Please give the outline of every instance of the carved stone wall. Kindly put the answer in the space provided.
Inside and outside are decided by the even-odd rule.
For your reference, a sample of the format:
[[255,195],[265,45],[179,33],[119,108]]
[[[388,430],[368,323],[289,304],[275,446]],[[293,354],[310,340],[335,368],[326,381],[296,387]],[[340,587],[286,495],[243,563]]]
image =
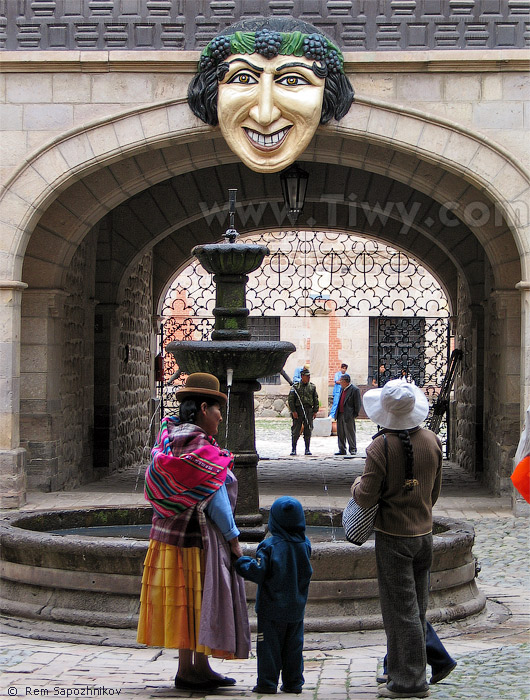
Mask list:
[[468,290],[460,277],[458,287],[458,312],[455,330],[456,346],[463,351],[463,357],[455,383],[454,400],[451,405],[451,417],[456,429],[451,433],[456,434],[452,457],[470,473],[474,473],[475,469],[476,447],[476,380],[475,372],[476,364],[476,335],[474,330],[473,315]]
[[117,401],[117,441],[114,467],[118,468],[145,463],[145,450],[150,441],[149,428],[151,392],[149,383],[152,372],[152,362],[150,348],[152,304],[151,280],[152,276],[152,254],[145,254],[126,283],[119,315],[120,319],[118,392]]
[[218,33],[233,22],[258,16],[292,16],[316,25],[336,42],[344,51],[375,51],[444,49],[521,48],[529,43],[528,28],[530,3],[523,0],[303,0],[239,0],[225,1],[183,0],[39,0],[0,0],[0,48],[10,50],[200,50]]

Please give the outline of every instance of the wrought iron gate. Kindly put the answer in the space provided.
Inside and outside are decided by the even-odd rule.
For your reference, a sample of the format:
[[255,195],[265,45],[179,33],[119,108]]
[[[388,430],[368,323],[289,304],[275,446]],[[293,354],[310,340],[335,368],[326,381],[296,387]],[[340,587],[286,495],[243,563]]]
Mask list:
[[[297,317],[314,315],[324,310],[345,318],[369,317],[369,342],[368,385],[380,385],[403,373],[425,390],[432,405],[440,390],[447,369],[449,346],[448,301],[436,280],[420,265],[402,252],[374,241],[343,234],[316,231],[292,232],[253,235],[245,240],[268,245],[271,252],[265,259],[262,268],[251,275],[247,287],[247,303],[251,316]],[[160,343],[161,350],[172,340],[208,340],[214,325],[213,312],[215,301],[212,277],[194,260],[177,278],[165,300]],[[176,406],[172,396],[179,382],[170,381],[176,370],[173,357],[165,356],[164,383],[158,386],[164,412],[172,412]]]

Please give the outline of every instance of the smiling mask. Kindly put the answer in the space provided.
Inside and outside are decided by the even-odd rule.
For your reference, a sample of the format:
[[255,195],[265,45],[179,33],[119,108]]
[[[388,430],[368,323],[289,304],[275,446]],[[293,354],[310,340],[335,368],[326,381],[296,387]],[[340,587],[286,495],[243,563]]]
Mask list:
[[[269,18],[261,21],[244,22],[226,30],[226,34],[215,37],[202,53],[198,73],[190,85],[188,99],[191,110],[206,123],[219,126],[229,147],[251,169],[258,172],[277,172],[289,166],[305,151],[319,124],[324,124],[332,118],[339,119],[347,113],[353,99],[353,88],[343,73],[343,59],[339,49],[313,26],[290,19]],[[298,28],[293,31],[280,30]]]

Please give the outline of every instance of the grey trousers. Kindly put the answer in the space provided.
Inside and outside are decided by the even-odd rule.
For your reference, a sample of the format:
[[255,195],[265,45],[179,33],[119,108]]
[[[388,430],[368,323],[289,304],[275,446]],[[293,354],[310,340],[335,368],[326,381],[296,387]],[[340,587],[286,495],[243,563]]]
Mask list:
[[348,444],[350,453],[357,452],[356,441],[356,432],[355,419],[351,418],[349,421],[344,419],[344,414],[339,412],[337,414],[337,428],[338,446],[339,452],[342,452],[346,453],[346,441]]
[[422,691],[428,688],[426,680],[426,648],[425,644],[426,624],[425,616],[428,604],[429,580],[429,573],[432,561],[432,534],[416,537],[406,537],[392,536],[376,531],[375,536],[375,544],[380,601],[387,641],[388,667],[388,688],[396,692]]

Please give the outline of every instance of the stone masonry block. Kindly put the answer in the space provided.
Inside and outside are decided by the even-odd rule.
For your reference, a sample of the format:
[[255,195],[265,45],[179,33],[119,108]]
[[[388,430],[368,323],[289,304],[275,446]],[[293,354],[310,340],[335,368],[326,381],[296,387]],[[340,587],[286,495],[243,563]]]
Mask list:
[[153,102],[175,99],[186,99],[188,87],[190,80],[190,74],[174,73],[168,74],[153,74]]
[[371,111],[376,108],[354,102],[345,116],[341,121],[341,124],[348,128],[354,129],[359,132],[366,132],[369,120]]
[[439,75],[425,75],[414,73],[416,74],[398,74],[396,78],[396,85],[397,99],[401,100],[405,100],[408,105],[411,102],[425,102],[442,101],[442,96],[443,78]]
[[0,104],[0,127],[1,131],[21,131],[22,127],[23,107],[19,105]]
[[110,154],[118,153],[120,146],[117,135],[112,124],[112,123],[90,129],[87,133],[87,137],[94,155],[98,160],[103,161],[107,159]]
[[504,167],[505,159],[490,149],[482,145],[477,151],[468,167],[475,172],[490,180]]
[[69,129],[73,126],[73,108],[71,105],[35,104],[24,106],[24,113],[23,120],[24,128],[28,130],[34,130],[61,131]]
[[449,129],[436,125],[426,124],[423,130],[420,138],[418,142],[418,147],[420,148],[439,155],[443,154],[447,146],[451,133]]
[[357,95],[371,97],[389,99],[395,99],[396,95],[396,76],[392,74],[378,74],[357,73],[349,75],[349,77]]
[[501,74],[502,90],[502,95],[504,100],[512,101],[519,101],[523,102],[528,100],[530,95],[530,76],[528,72],[524,73]]
[[21,396],[25,398],[30,398],[45,399],[47,395],[47,375],[44,373],[23,373],[21,377]]
[[178,131],[184,129],[196,129],[204,126],[203,122],[198,119],[190,110],[186,102],[180,102],[176,104],[167,106],[167,112],[169,128],[172,131]]
[[139,145],[145,142],[142,124],[138,115],[134,115],[115,121],[114,123],[114,127],[118,141],[122,150],[127,150],[127,146],[133,146],[136,150]]
[[143,131],[146,140],[153,141],[167,136],[171,134],[169,127],[168,114],[166,108],[157,108],[159,109],[140,112],[139,116]]
[[444,94],[445,100],[450,102],[459,101],[479,101],[481,93],[481,76],[478,72],[477,74],[458,75],[452,74],[445,76],[444,85]]
[[95,104],[99,102],[121,104],[147,104],[153,102],[153,79],[149,74],[119,73],[112,73],[98,74],[92,76],[92,100]]
[[42,414],[40,415],[21,415],[20,420],[20,424],[21,434],[25,436],[31,436],[34,440],[42,442],[50,440],[53,435],[52,431],[53,425],[53,418],[47,414]]
[[54,264],[48,261],[31,259],[26,258],[26,281],[30,286],[39,287],[39,286],[52,288],[58,285],[58,279],[60,279],[60,265]]
[[92,81],[90,75],[76,73],[58,73],[53,75],[52,87],[53,93],[53,101],[57,103],[91,103],[91,89]]
[[26,372],[45,372],[47,367],[48,345],[23,345],[21,349],[21,363],[22,371]]
[[477,142],[457,132],[452,132],[446,148],[445,154],[450,158],[457,160],[459,164],[466,166],[469,164],[480,146]]
[[58,149],[53,148],[47,151],[32,162],[32,166],[41,176],[48,185],[54,185],[64,180],[65,175],[68,171],[68,167],[66,162]]
[[15,104],[24,104],[51,103],[53,99],[52,78],[52,74],[34,73],[11,73],[6,76],[6,99],[8,103]]
[[493,180],[493,184],[505,202],[514,202],[521,198],[522,194],[528,191],[528,182],[517,169],[514,168],[510,163],[506,163],[502,170],[497,174]]
[[400,115],[399,119],[397,123],[393,138],[394,142],[410,144],[413,147],[417,145],[424,127],[424,123],[418,119],[408,116]]
[[124,199],[123,191],[118,187],[115,180],[112,176],[107,168],[103,168],[84,178],[84,183],[94,197],[109,209],[119,205]]
[[384,137],[390,139],[392,139],[398,118],[398,114],[392,114],[385,111],[375,109],[371,111],[367,129],[369,133]]
[[131,187],[131,182],[132,183],[137,182],[143,179],[143,175],[137,165],[134,159],[129,158],[112,164],[109,168],[110,172],[124,192],[127,193],[130,187],[131,189],[131,193],[135,191]]
[[494,74],[486,74],[482,76],[482,91],[481,96],[483,100],[502,100],[502,74],[492,73]]
[[464,126],[471,126],[472,120],[473,103],[469,102],[446,103],[436,104],[436,116]]
[[10,131],[8,132],[3,130],[3,135],[1,140],[0,138],[0,160],[4,166],[15,166],[20,164],[21,156],[26,152],[26,138],[24,132],[20,131]]
[[473,125],[480,129],[521,129],[523,126],[523,105],[519,103],[508,103],[504,102],[500,103],[480,103],[474,105],[473,114]]
[[85,134],[79,134],[74,137],[64,141],[58,146],[69,167],[76,169],[80,166],[87,167],[96,160],[94,152],[92,150],[90,142]]

